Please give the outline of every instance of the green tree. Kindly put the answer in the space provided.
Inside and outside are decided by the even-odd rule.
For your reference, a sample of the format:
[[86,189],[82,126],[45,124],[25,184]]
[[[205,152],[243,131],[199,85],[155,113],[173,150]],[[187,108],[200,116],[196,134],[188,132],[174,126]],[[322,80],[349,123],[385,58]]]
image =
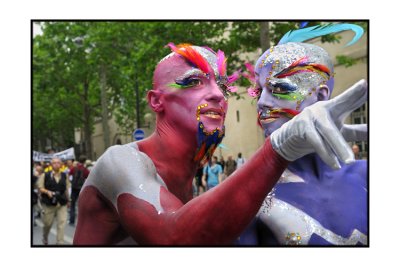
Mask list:
[[[84,152],[92,156],[91,136],[93,132],[95,120],[101,119],[104,135],[104,142],[107,148],[110,139],[107,121],[112,113],[125,134],[130,133],[135,127],[139,126],[147,106],[145,98],[147,90],[152,88],[152,73],[159,60],[171,52],[165,47],[168,42],[178,43],[189,43],[222,49],[229,58],[228,73],[243,67],[243,63],[249,60],[245,54],[256,51],[258,53],[277,43],[284,33],[299,26],[299,22],[237,21],[232,22],[222,21],[133,21],[129,22],[89,21],[70,22],[59,21],[41,23],[44,34],[33,37],[33,135],[34,147],[43,149],[46,137],[50,139],[55,146],[67,147],[74,143],[74,128],[83,128]],[[323,41],[334,42],[340,40],[334,35],[324,37]],[[240,81],[245,85],[247,81]]]
[[53,141],[52,146],[64,148],[72,143],[73,145],[74,127],[83,128],[85,135],[86,153],[91,154],[91,143],[90,138],[94,118],[99,112],[99,92],[96,74],[93,69],[93,65],[88,56],[89,47],[79,43],[77,37],[84,36],[88,25],[84,23],[57,22],[57,23],[45,22],[43,26],[43,34],[35,37],[33,41],[33,111],[34,145],[36,139],[46,137]]

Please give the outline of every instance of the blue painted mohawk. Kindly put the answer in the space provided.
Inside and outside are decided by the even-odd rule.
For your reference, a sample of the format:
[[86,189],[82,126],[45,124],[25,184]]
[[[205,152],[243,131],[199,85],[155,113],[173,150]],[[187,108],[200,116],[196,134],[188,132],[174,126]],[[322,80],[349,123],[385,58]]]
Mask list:
[[350,42],[345,45],[350,46],[356,42],[360,39],[364,32],[363,28],[357,25],[351,24],[328,24],[322,26],[318,25],[287,32],[281,39],[277,45],[284,44],[290,42],[301,42],[328,34],[335,33],[348,30],[352,30],[356,34]]

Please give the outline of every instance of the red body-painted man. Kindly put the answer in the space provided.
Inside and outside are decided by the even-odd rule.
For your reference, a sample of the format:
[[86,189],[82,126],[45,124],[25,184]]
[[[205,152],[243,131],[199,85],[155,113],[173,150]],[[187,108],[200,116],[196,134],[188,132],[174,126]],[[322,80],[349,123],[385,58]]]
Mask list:
[[[153,79],[153,89],[148,92],[148,103],[157,115],[156,130],[151,136],[141,141],[109,148],[98,161],[82,189],[79,201],[79,217],[74,239],[74,245],[106,245],[127,244],[150,245],[230,245],[236,239],[257,213],[267,194],[275,184],[288,163],[286,153],[295,158],[316,151],[326,163],[333,167],[337,167],[338,158],[342,161],[348,163],[354,160],[352,152],[338,131],[332,130],[334,123],[320,129],[318,125],[319,119],[314,116],[315,112],[304,112],[279,130],[273,139],[267,138],[265,143],[245,165],[222,184],[196,198],[192,199],[192,181],[198,167],[210,158],[215,148],[224,136],[224,122],[227,111],[226,93],[232,88],[228,86],[232,80],[226,76],[226,61],[222,52],[215,53],[209,49],[195,46],[176,46],[169,44],[173,51],[157,65]],[[365,93],[358,90],[347,94],[338,104],[346,106],[347,98],[358,97]],[[330,115],[329,109],[319,105],[317,114],[325,113],[324,124]],[[337,103],[330,102],[330,108]]]

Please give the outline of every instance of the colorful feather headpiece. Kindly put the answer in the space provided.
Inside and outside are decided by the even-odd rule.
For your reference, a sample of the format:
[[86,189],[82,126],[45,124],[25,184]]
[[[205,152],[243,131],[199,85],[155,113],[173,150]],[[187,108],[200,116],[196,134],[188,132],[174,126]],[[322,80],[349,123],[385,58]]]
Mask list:
[[[364,32],[363,28],[354,24],[336,24],[318,25],[304,28],[307,24],[307,22],[302,22],[299,29],[287,32],[280,40],[278,44],[279,45],[285,44],[291,42],[303,42],[314,38],[323,36],[328,34],[342,32],[340,31],[352,30],[355,34],[353,38],[346,46],[352,45],[360,39]],[[305,57],[296,61],[279,73],[275,74],[275,77],[282,78],[292,75],[299,72],[311,72],[311,71],[319,73],[327,79],[331,76],[330,70],[326,67],[320,64],[311,63],[307,62],[307,58]],[[256,97],[260,95],[260,89],[255,86],[254,77],[251,66],[250,68],[246,66],[250,74],[244,76],[252,83],[252,87],[248,88],[248,94],[253,97]]]
[[210,67],[208,63],[204,57],[191,46],[193,45],[187,44],[181,44],[177,46],[176,47],[173,43],[169,43],[168,45],[171,49],[174,52],[182,56],[192,64],[199,68],[202,71],[206,74],[210,73]]
[[356,34],[350,42],[345,45],[347,46],[352,45],[360,39],[364,32],[363,28],[357,25],[351,24],[328,24],[322,26],[318,25],[305,28],[301,28],[296,30],[287,32],[281,39],[277,45],[284,44],[290,42],[301,42],[328,34],[335,33],[348,30],[351,30]]
[[[224,52],[220,50],[218,50],[217,54],[216,52],[217,58],[217,66],[220,78],[226,76],[227,74],[227,59],[225,56]],[[232,84],[240,77],[239,73],[241,72],[239,71],[235,71],[233,74],[228,77],[227,78],[226,84],[228,85],[227,90],[232,93],[237,91],[237,87],[235,86],[229,86]],[[215,53],[212,49],[208,48],[209,49],[213,52]]]
[[307,56],[306,56],[299,59],[294,62],[288,67],[284,69],[280,72],[274,75],[274,77],[278,78],[282,78],[293,75],[297,73],[304,72],[314,72],[318,73],[327,80],[328,80],[331,74],[329,68],[321,64],[314,63],[310,63]]

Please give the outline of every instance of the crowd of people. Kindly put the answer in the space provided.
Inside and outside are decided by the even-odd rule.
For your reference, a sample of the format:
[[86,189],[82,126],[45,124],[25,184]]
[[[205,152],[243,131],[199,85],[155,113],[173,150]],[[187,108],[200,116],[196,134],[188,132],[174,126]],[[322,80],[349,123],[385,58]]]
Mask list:
[[64,244],[64,231],[67,221],[71,225],[75,225],[76,211],[76,206],[80,191],[84,183],[85,179],[89,176],[90,170],[93,166],[93,163],[87,159],[85,155],[81,155],[78,161],[70,160],[63,161],[57,157],[53,157],[50,162],[34,162],[31,185],[32,190],[31,194],[32,198],[32,212],[33,226],[36,226],[35,219],[41,219],[43,223],[42,245],[48,245],[48,239],[49,233],[55,219],[56,219],[57,231],[56,244]]
[[242,166],[245,162],[241,152],[239,152],[237,157],[235,160],[232,155],[229,155],[227,160],[224,160],[224,157],[221,155],[219,159],[217,156],[213,156],[211,160],[197,170],[195,178],[193,181],[193,191],[194,196],[198,196],[203,193],[219,184],[229,177],[234,171]]

